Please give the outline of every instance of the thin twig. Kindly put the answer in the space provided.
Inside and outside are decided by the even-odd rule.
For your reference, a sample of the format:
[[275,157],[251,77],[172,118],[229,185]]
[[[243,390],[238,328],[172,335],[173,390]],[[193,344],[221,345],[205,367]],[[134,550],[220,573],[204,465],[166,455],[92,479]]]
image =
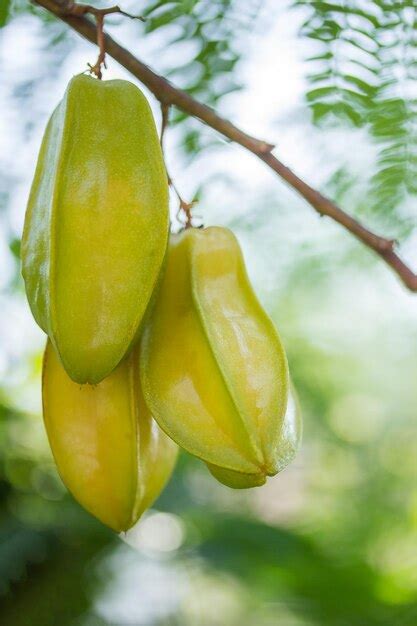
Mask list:
[[[168,183],[176,195],[179,202],[179,207],[176,216],[177,220],[183,224],[186,229],[192,227],[192,209],[196,202],[195,200],[190,203],[185,201],[180,194],[169,172],[165,161],[165,164]],[[161,120],[160,143],[163,154],[164,152],[164,142],[165,132],[169,123],[169,115],[170,105],[161,102]],[[183,212],[185,216],[185,222],[182,222],[181,217],[181,212]],[[165,154],[163,159],[165,160]]]
[[169,120],[169,115],[170,105],[165,103],[161,103],[161,124],[160,139],[160,143],[162,151],[164,150],[164,146],[163,144],[164,140],[165,132],[168,126]]
[[[253,137],[242,131],[229,121],[221,117],[211,108],[197,101],[184,91],[175,87],[167,80],[154,72],[130,52],[105,33],[106,52],[110,55],[146,86],[162,104],[174,105],[191,116],[197,118],[230,140],[242,146],[254,154],[304,198],[320,215],[328,216],[347,230],[384,260],[411,291],[417,292],[417,275],[403,262],[394,249],[395,242],[374,233],[344,211],[331,200],[320,193],[301,179],[272,154],[273,145]],[[31,0],[35,3],[47,9],[65,22],[92,43],[96,43],[96,29],[94,23],[84,16],[78,17],[64,13],[68,5],[67,0]]]
[[104,25],[104,19],[106,15],[117,13],[132,19],[146,20],[141,16],[133,15],[124,11],[117,5],[111,7],[99,9],[91,5],[77,3],[72,1],[68,1],[63,9],[63,14],[67,16],[83,17],[88,14],[94,15],[96,21],[97,37],[97,44],[99,48],[99,54],[96,63],[92,66],[89,62],[90,73],[95,75],[98,79],[102,80],[102,67],[107,68],[105,58],[106,52],[105,48]]
[[98,13],[95,17],[96,21],[97,33],[97,44],[99,48],[99,54],[96,62],[94,66],[88,64],[90,69],[90,73],[95,74],[100,81],[102,78],[102,66],[106,67],[105,53],[104,26],[104,16]]
[[117,5],[110,7],[100,9],[91,5],[78,3],[70,1],[61,3],[63,7],[62,10],[64,15],[71,16],[69,15],[82,17],[88,14],[104,16],[117,13],[125,16],[131,19],[137,19],[143,22],[147,21],[143,16],[135,15],[126,12]]

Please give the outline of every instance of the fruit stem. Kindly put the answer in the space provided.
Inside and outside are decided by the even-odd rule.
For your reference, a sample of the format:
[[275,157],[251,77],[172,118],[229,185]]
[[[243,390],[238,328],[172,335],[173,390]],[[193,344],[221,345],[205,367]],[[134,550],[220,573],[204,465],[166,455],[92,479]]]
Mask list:
[[133,15],[124,11],[117,5],[111,7],[100,9],[88,4],[81,4],[70,1],[66,7],[62,14],[78,17],[82,17],[87,14],[90,14],[94,16],[96,21],[97,37],[97,43],[99,50],[99,54],[96,63],[92,65],[88,63],[90,73],[95,75],[98,79],[102,80],[102,67],[107,68],[105,57],[106,55],[105,47],[104,24],[104,19],[106,15],[117,13],[133,19],[137,19],[144,22],[146,20],[141,16]]
[[[169,185],[176,195],[179,202],[179,207],[176,216],[177,220],[183,224],[185,229],[193,227],[192,220],[192,209],[197,201],[187,202],[181,196],[172,178],[169,173],[165,160],[164,149],[164,138],[166,129],[169,124],[169,115],[170,105],[166,103],[161,103],[161,114],[162,118],[161,120],[160,143],[164,158],[165,165],[168,182]],[[185,223],[180,218],[181,212],[183,212],[185,216]]]

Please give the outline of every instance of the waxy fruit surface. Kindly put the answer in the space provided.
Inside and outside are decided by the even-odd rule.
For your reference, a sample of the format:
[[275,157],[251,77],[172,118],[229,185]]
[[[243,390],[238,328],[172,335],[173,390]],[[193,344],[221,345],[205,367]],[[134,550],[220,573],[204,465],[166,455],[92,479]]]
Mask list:
[[105,524],[117,532],[124,531],[130,528],[159,495],[172,473],[177,454],[177,445],[162,432],[145,405],[141,389],[138,368],[138,347],[134,348],[128,358],[123,360],[110,376],[97,385],[80,385],[72,381],[63,368],[52,344],[48,341],[44,356],[42,388],[44,420],[51,448],[62,480],[81,505]]
[[[302,435],[302,419],[300,407],[294,387],[291,384],[286,413],[282,425],[279,439],[275,453],[275,457],[277,460],[277,472],[281,471],[293,460],[297,453],[301,443]],[[228,486],[236,489],[256,487],[264,484],[265,480],[264,476],[257,474],[250,475],[225,469],[211,464],[206,464],[213,476],[220,482]]]
[[145,399],[152,413],[166,433],[186,450],[209,463],[222,481],[233,486],[253,486],[263,484],[268,476],[276,474],[282,467],[280,445],[285,427],[289,382],[287,361],[281,342],[272,322],[260,305],[249,282],[239,245],[233,234],[225,228],[211,227],[204,229],[188,229],[171,238],[166,266],[153,313],[144,329],[141,356],[141,378]]
[[159,276],[167,245],[169,224],[167,178],[154,121],[149,105],[140,90],[130,82],[120,80],[102,81],[80,74],[70,81],[64,97],[50,118],[43,140],[27,209],[22,245],[23,273],[28,300],[35,320],[51,339],[69,376],[78,383],[97,383],[112,372],[138,337],[140,327]]

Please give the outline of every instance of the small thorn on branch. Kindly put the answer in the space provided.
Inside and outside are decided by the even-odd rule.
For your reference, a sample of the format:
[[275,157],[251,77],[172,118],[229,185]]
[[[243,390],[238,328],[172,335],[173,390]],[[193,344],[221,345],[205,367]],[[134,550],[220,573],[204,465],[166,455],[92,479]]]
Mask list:
[[381,252],[392,252],[395,246],[398,243],[396,239],[390,239],[380,238],[380,241],[378,242],[378,246],[377,246]]
[[276,145],[265,142],[260,142],[258,149],[261,154],[267,154],[273,151]]

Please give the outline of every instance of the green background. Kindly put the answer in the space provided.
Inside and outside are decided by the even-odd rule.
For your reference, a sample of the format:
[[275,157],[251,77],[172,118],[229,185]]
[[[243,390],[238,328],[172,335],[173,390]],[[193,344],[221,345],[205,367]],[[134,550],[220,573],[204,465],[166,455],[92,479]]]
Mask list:
[[[256,291],[275,322],[285,343],[304,418],[304,445],[292,465],[262,488],[237,493],[215,482],[202,463],[183,453],[168,488],[128,537],[117,537],[88,515],[71,499],[58,477],[49,451],[40,413],[40,373],[43,338],[30,317],[20,276],[19,244],[26,199],[43,129],[69,78],[95,60],[96,50],[46,13],[21,0],[0,1],[0,457],[0,623],[9,626],[201,625],[214,626],[411,626],[417,623],[417,296],[408,293],[383,263],[340,228],[319,216],[251,156],[178,111],[172,111],[166,150],[168,168],[186,199],[199,198],[195,221],[230,226],[240,239]],[[214,1],[187,0],[172,2],[125,2],[123,8],[147,16],[146,24],[113,15],[107,26],[128,48],[174,82],[252,132],[278,145],[276,155],[378,233],[397,238],[402,256],[416,268],[417,142],[417,8],[414,1],[338,0],[334,2]],[[113,60],[105,77],[128,77]],[[175,230],[176,200],[171,198]],[[150,96],[157,120],[160,109]]]

